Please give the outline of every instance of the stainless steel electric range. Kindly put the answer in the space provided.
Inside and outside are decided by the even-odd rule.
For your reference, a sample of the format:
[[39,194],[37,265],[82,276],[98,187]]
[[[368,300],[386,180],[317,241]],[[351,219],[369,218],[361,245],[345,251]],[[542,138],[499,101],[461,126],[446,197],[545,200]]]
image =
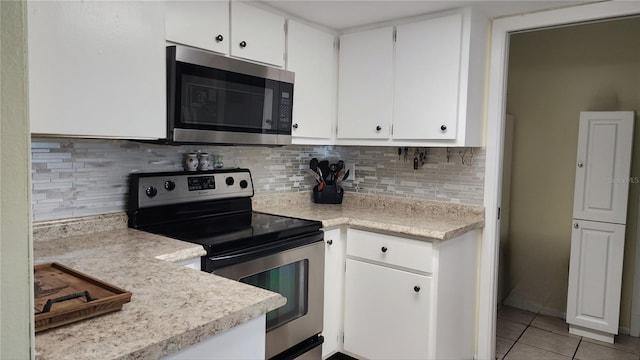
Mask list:
[[324,248],[320,222],[267,214],[252,211],[251,198],[254,194],[252,178],[249,169],[221,169],[193,172],[135,173],[130,175],[129,203],[128,209],[129,227],[169,237],[202,245],[208,254],[202,257],[201,270],[280,293],[288,299],[285,306],[267,313],[266,336],[266,359],[320,359],[322,339],[324,271]]

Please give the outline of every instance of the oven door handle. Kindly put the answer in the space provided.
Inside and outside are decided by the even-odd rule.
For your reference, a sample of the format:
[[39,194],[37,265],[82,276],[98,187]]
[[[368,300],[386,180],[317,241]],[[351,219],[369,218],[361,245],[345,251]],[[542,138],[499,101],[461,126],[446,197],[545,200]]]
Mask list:
[[285,239],[280,241],[253,248],[249,250],[245,249],[243,250],[220,255],[210,256],[208,263],[205,267],[205,271],[212,272],[216,269],[248,261],[283,251],[292,249],[317,242],[323,241],[324,233],[320,231],[315,233],[302,235],[298,237]]

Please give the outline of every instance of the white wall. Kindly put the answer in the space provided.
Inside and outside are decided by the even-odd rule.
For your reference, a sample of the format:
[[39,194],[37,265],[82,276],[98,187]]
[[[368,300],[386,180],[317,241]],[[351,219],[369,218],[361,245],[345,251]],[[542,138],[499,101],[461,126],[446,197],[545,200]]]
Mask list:
[[26,76],[25,3],[17,1],[0,1],[0,119],[0,295],[0,359],[27,359],[33,357],[33,345],[32,254],[30,203],[30,139],[28,123]]

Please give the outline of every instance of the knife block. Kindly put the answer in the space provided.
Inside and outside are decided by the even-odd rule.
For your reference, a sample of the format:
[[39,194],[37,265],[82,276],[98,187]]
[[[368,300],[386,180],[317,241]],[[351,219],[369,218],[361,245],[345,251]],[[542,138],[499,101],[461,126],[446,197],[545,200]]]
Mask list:
[[313,202],[320,204],[341,204],[343,199],[344,191],[342,187],[336,184],[326,184],[323,190],[318,190],[318,185],[314,186],[313,191]]

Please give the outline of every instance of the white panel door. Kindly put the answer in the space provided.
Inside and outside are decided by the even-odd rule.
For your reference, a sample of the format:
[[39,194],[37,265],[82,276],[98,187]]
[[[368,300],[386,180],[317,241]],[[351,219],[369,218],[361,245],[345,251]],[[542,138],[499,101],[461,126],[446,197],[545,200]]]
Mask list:
[[260,316],[231,328],[219,334],[206,338],[195,344],[162,358],[162,360],[218,360],[241,359],[253,359],[257,360],[265,358],[265,352],[266,334],[264,330],[266,326],[266,315],[260,315]]
[[338,95],[338,125],[337,134],[338,138],[367,139],[385,139],[389,137],[393,110],[393,26],[378,29],[344,35],[340,37]]
[[325,245],[325,270],[324,293],[323,335],[325,340],[322,346],[322,357],[325,358],[334,353],[340,349],[342,330],[342,304],[344,283],[345,265],[345,243],[341,236],[341,229],[337,228],[329,231],[325,231],[324,235]]
[[578,220],[574,220],[571,242],[570,266],[567,311],[567,322],[576,325],[612,334],[618,334],[618,327],[622,273],[624,242],[625,225]]
[[393,139],[455,139],[457,132],[460,78],[463,14],[457,14],[448,16],[397,26],[395,61],[394,112]]
[[284,67],[285,37],[284,27],[285,21],[284,17],[238,1],[231,1],[231,55],[237,57],[248,59],[281,67]]
[[166,39],[169,41],[209,50],[225,54],[229,53],[229,1],[166,1],[166,8],[165,20],[166,28]]
[[577,157],[577,165],[574,195],[574,207],[573,218],[578,219],[608,222],[622,224],[626,222],[631,155],[633,136],[633,112],[581,112],[580,117],[580,124]]
[[287,38],[287,70],[295,72],[295,87],[293,107],[293,122],[292,137],[297,138],[311,138],[328,139],[332,137],[335,114],[335,85],[337,65],[335,56],[334,35],[317,29],[293,20],[289,20]]
[[154,139],[166,137],[166,56],[164,32],[164,5],[159,2],[59,1],[29,1],[27,5],[28,11],[29,93],[31,132],[35,134]]
[[368,359],[425,359],[428,355],[429,344],[428,333],[429,325],[431,281],[430,277],[384,267],[354,260],[346,259],[345,283],[344,350]]

